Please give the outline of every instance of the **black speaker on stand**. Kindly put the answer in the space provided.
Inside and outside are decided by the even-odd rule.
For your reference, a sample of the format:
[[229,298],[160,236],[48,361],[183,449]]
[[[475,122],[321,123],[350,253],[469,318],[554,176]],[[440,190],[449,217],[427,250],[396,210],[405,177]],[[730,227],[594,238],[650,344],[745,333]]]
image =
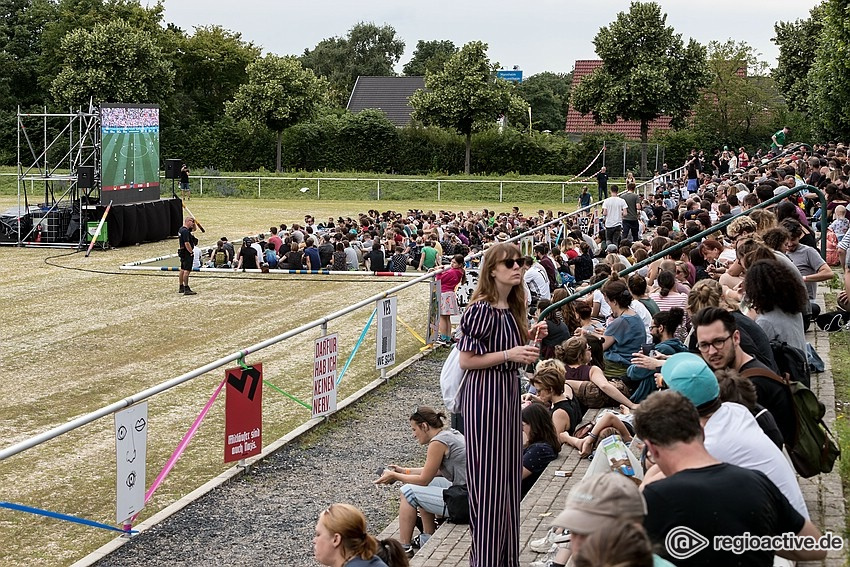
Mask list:
[[165,159],[165,179],[172,179],[172,194],[174,198],[176,198],[175,183],[179,177],[182,164],[182,159]]
[[81,189],[90,189],[94,187],[94,166],[78,166],[77,171],[77,187]]

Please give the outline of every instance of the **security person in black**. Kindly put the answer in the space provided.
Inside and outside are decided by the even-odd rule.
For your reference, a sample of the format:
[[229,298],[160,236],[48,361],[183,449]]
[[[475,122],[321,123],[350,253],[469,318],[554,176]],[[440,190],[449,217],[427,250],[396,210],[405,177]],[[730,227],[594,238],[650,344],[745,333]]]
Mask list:
[[192,269],[194,256],[193,251],[198,242],[192,233],[196,229],[195,218],[186,216],[183,226],[178,230],[179,244],[178,256],[180,260],[180,270],[179,274],[180,280],[179,293],[185,295],[196,295],[196,292],[190,289],[188,281]]

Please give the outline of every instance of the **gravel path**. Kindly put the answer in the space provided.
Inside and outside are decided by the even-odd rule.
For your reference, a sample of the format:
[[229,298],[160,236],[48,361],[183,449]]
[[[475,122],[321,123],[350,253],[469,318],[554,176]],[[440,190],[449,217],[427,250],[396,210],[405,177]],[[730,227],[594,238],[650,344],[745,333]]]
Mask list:
[[390,463],[417,465],[424,461],[425,451],[412,437],[407,419],[419,404],[442,408],[439,390],[439,372],[445,353],[422,359],[391,380],[391,384],[381,388],[335,416],[298,442],[291,444],[259,464],[249,473],[211,492],[148,531],[136,537],[96,566],[203,565],[248,565],[313,566],[312,547],[313,530],[319,513],[335,501],[355,504],[365,512],[371,533],[377,534],[394,519],[398,510],[398,487],[373,486],[377,468]]

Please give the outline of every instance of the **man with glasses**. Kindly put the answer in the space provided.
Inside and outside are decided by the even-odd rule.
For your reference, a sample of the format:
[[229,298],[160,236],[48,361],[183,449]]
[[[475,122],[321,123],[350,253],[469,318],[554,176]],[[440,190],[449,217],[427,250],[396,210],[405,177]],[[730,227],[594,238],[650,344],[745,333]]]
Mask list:
[[[786,443],[794,440],[795,430],[794,409],[790,391],[788,387],[768,377],[769,368],[741,348],[741,335],[734,317],[729,311],[718,307],[708,307],[701,310],[693,317],[692,322],[697,338],[697,347],[702,357],[713,370],[730,368],[749,378],[756,388],[758,403],[767,408],[774,417]],[[763,370],[763,374],[758,373]]]

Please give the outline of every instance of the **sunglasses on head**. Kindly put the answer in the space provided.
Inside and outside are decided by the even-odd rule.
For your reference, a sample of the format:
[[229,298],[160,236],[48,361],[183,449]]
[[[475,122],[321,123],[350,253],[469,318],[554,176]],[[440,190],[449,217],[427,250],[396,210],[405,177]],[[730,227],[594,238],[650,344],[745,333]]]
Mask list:
[[515,265],[522,266],[524,265],[524,258],[507,258],[500,261],[508,269],[512,269]]

